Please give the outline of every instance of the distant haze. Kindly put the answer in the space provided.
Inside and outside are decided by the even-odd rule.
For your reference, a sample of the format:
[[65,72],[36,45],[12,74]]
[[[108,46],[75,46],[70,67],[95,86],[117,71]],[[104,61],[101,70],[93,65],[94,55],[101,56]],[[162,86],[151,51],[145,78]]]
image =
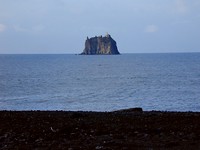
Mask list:
[[116,40],[118,48],[121,53],[128,53],[181,52],[200,52],[200,0],[116,0],[47,0],[0,0],[0,54],[33,54],[42,53],[46,54],[51,53],[81,53],[84,48],[84,43],[87,37],[103,35],[107,32]]

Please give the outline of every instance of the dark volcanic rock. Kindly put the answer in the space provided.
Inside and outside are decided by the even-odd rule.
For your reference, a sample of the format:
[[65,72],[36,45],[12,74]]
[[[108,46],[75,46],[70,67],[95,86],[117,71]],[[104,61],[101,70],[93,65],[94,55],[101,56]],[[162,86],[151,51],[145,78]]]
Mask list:
[[200,113],[184,112],[158,112],[154,111],[150,112],[142,111],[144,112],[136,112],[143,110],[140,108],[132,108],[123,111],[113,112],[80,112],[52,111],[0,111],[0,150],[27,149],[36,149],[40,150],[44,149],[75,150],[92,150],[96,149],[107,150],[125,150],[140,149],[144,150],[149,149],[178,150],[176,149],[185,150],[196,150],[200,149]]
[[101,36],[89,38],[87,36],[87,40],[85,42],[85,48],[81,54],[84,55],[115,55],[120,54],[117,47],[116,41],[112,39],[112,37],[108,34],[104,37]]
[[136,108],[122,109],[114,112],[143,112],[143,109],[139,107],[137,107]]

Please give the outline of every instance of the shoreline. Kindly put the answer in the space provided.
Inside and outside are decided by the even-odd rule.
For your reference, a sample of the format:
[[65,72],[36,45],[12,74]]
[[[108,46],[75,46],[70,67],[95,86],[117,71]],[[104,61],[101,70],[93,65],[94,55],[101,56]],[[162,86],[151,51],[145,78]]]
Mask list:
[[155,111],[143,111],[140,109],[132,108],[134,109],[128,109],[110,112],[99,112],[77,111],[10,111],[4,110],[0,111],[0,149],[68,149],[72,150],[77,149],[146,149],[200,149],[200,112],[177,112]]

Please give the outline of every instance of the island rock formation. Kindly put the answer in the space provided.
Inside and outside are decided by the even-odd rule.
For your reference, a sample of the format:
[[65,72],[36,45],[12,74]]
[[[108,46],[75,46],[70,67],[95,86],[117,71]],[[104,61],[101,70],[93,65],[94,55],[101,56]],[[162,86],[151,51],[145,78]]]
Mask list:
[[117,47],[116,41],[113,39],[112,38],[108,33],[106,36],[102,37],[103,36],[98,36],[97,38],[97,36],[90,38],[87,37],[86,41],[85,42],[85,48],[81,54],[82,55],[115,55],[120,54]]

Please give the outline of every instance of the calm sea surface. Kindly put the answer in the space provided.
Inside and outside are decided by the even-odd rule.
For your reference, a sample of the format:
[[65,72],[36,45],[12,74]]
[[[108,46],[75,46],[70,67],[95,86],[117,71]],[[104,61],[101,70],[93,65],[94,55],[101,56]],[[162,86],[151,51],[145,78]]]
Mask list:
[[0,110],[71,110],[104,111],[108,111],[136,107],[141,107],[145,110],[190,111],[200,111],[200,53],[184,53],[180,54],[124,54],[116,56],[93,56],[71,55],[0,55]]

